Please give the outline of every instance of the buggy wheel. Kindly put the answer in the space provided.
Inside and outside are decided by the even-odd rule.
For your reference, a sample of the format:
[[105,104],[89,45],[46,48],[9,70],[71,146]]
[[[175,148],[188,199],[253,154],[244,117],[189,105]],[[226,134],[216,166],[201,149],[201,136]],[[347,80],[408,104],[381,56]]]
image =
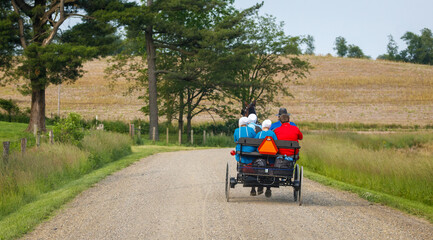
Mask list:
[[303,174],[303,168],[301,165],[300,171],[299,186],[299,191],[298,189],[299,195],[299,204],[301,207],[302,203],[302,190]]
[[[295,166],[293,177],[293,183],[298,183],[300,178],[300,171],[299,166],[297,163]],[[293,190],[294,200],[296,202],[298,201],[299,193],[300,192],[298,187],[297,186],[293,186]]]
[[226,201],[229,202],[229,196],[230,186],[229,171],[229,165],[227,162],[226,171],[226,176],[225,191]]

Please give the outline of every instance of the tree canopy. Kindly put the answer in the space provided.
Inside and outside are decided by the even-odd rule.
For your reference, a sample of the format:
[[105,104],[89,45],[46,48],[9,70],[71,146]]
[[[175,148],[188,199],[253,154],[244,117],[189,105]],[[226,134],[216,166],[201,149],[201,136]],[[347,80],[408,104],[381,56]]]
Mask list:
[[[91,47],[86,44],[92,41],[94,35],[88,35],[84,38],[71,38],[66,34],[63,42],[59,41],[60,35],[59,29],[67,19],[75,17],[93,19],[96,23],[96,18],[92,16],[95,12],[106,11],[115,3],[123,3],[115,0],[95,1],[65,0],[39,1],[10,0],[1,2],[1,13],[0,30],[1,34],[0,41],[2,55],[0,69],[3,73],[0,77],[0,83],[6,83],[20,79],[25,80],[26,84],[21,89],[23,93],[32,95],[30,120],[28,130],[32,132],[34,123],[40,130],[45,131],[45,90],[49,84],[59,84],[63,82],[73,82],[83,74],[82,65],[85,60],[97,56],[100,45],[100,42]],[[72,29],[73,33],[79,31]]]

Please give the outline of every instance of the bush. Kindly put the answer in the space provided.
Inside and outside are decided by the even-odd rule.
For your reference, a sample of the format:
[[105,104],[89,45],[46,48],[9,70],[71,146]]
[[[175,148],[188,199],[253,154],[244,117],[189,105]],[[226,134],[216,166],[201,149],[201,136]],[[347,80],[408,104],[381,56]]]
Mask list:
[[104,130],[109,131],[120,133],[129,133],[129,126],[128,124],[121,121],[104,121],[102,122],[104,125]]
[[76,145],[78,144],[81,139],[83,139],[84,135],[84,131],[81,116],[78,114],[74,113],[70,113],[68,117],[64,119],[61,119],[54,125],[53,130],[55,140],[64,143],[70,143]]

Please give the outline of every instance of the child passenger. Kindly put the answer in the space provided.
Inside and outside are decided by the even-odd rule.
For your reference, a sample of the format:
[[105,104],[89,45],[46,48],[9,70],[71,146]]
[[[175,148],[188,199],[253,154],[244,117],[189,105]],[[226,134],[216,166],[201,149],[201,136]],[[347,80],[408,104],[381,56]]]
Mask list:
[[[268,136],[272,137],[274,141],[275,140],[278,140],[276,135],[275,134],[270,128],[272,124],[271,120],[267,119],[268,120],[263,121],[262,126],[262,131],[258,132],[255,138],[262,139],[266,138]],[[265,192],[266,197],[271,197],[272,194],[271,191],[270,187],[267,187],[266,194]],[[263,186],[259,186],[261,187],[258,187],[258,195],[262,194],[263,192]],[[274,164],[275,160],[276,159],[269,159],[268,165],[269,164]]]
[[258,132],[256,136],[256,138],[261,139],[263,139],[268,136],[272,137],[274,140],[278,140],[276,135],[275,134],[270,128],[272,124],[271,120],[267,119],[268,120],[263,121],[262,126],[262,131]]

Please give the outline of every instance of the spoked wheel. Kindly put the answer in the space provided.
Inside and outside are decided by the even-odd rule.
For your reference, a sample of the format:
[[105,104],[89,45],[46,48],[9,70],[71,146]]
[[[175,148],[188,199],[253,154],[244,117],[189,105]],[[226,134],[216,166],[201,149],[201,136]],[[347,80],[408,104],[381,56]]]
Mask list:
[[299,201],[299,205],[302,205],[302,193],[301,189],[302,191],[303,175],[303,168],[301,165],[300,170],[299,186],[299,191],[298,189],[299,193],[298,199]]
[[226,178],[225,189],[226,201],[229,202],[229,196],[230,186],[229,171],[229,165],[227,162],[226,173]]
[[[300,176],[300,172],[299,165],[297,164],[295,165],[294,174],[294,182],[299,182]],[[293,189],[294,201],[296,202],[298,201],[298,197],[300,192],[298,187],[293,187]]]

